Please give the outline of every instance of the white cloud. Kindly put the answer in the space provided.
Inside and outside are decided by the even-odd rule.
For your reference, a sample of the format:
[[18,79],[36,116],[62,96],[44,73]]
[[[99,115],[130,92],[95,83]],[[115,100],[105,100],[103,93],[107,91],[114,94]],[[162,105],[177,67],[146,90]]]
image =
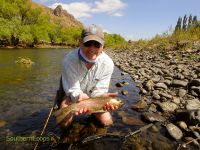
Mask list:
[[112,14],[114,15],[113,16],[119,17],[123,16],[123,13],[121,12],[116,12]]
[[63,9],[67,10],[70,13],[76,17],[74,18],[79,18],[77,19],[83,18],[87,18],[92,16],[93,14],[98,13],[104,13],[109,14],[109,15],[118,17],[123,16],[122,10],[126,7],[126,4],[120,0],[96,0],[96,1],[88,3],[84,2],[73,2],[68,4],[60,3],[55,3],[48,7],[55,9],[54,8],[58,7],[56,6],[58,5],[62,5]]
[[96,1],[95,4],[96,7],[92,10],[95,12],[103,12],[108,13],[112,15],[116,13],[119,13],[117,12],[123,10],[126,6],[127,5],[120,0],[102,0],[100,1]]

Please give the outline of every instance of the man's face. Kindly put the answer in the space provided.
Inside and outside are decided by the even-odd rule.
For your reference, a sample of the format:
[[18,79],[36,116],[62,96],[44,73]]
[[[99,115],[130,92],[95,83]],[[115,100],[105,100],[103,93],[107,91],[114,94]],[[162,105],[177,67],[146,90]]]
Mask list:
[[84,55],[90,60],[94,60],[98,57],[96,56],[99,56],[103,49],[103,47],[99,42],[95,41],[90,41],[83,43],[81,40],[80,42],[80,48],[81,48]]

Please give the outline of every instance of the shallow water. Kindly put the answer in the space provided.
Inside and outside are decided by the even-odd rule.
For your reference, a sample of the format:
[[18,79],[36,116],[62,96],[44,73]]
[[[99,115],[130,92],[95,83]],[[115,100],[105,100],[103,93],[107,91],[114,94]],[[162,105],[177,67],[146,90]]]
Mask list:
[[[44,123],[44,120],[48,117],[49,109],[52,107],[56,91],[59,85],[58,86],[61,70],[61,64],[64,57],[71,49],[62,49],[1,49],[0,52],[0,114],[1,112],[0,120],[6,121],[7,124],[3,127],[0,128],[1,141],[1,145],[3,149],[31,149],[33,144],[34,143],[28,142],[6,142],[8,136],[32,136],[39,135]],[[109,127],[108,130],[109,133],[116,132],[126,133],[133,131],[137,129],[142,126],[132,126],[123,124],[120,117],[118,115],[118,111],[124,111],[128,114],[134,117],[139,118],[139,113],[132,110],[131,105],[139,100],[139,92],[131,78],[127,75],[122,76],[121,71],[117,68],[115,68],[111,81],[110,92],[119,92],[119,97],[123,100],[125,104],[118,110],[113,112],[114,126]],[[51,118],[45,133],[46,137],[48,133],[52,132],[57,135],[60,135],[60,129],[56,126],[54,118]],[[14,63],[19,57],[27,57],[36,63],[32,66],[26,66]],[[121,88],[116,88],[115,83],[123,81],[129,82],[130,84]],[[121,90],[126,90],[130,93],[125,96],[121,94]],[[165,139],[163,136],[159,139]]]

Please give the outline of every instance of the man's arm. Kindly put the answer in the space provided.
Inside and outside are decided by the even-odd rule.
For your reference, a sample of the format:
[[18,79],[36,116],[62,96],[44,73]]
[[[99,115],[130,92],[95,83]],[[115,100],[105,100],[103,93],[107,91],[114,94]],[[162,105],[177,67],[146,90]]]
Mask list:
[[69,96],[72,102],[77,102],[78,99],[80,94],[83,93],[80,87],[79,78],[78,80],[79,74],[77,68],[78,67],[73,64],[74,63],[67,61],[69,60],[64,60],[63,64],[62,73],[62,82],[63,88],[65,92],[66,96]]

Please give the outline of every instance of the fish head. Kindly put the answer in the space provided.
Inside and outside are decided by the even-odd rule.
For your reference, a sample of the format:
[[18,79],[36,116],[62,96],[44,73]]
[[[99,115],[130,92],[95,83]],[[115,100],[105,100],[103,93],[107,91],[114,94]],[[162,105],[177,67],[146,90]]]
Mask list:
[[121,99],[117,98],[111,98],[109,103],[110,103],[114,105],[119,106],[123,105],[123,101]]

